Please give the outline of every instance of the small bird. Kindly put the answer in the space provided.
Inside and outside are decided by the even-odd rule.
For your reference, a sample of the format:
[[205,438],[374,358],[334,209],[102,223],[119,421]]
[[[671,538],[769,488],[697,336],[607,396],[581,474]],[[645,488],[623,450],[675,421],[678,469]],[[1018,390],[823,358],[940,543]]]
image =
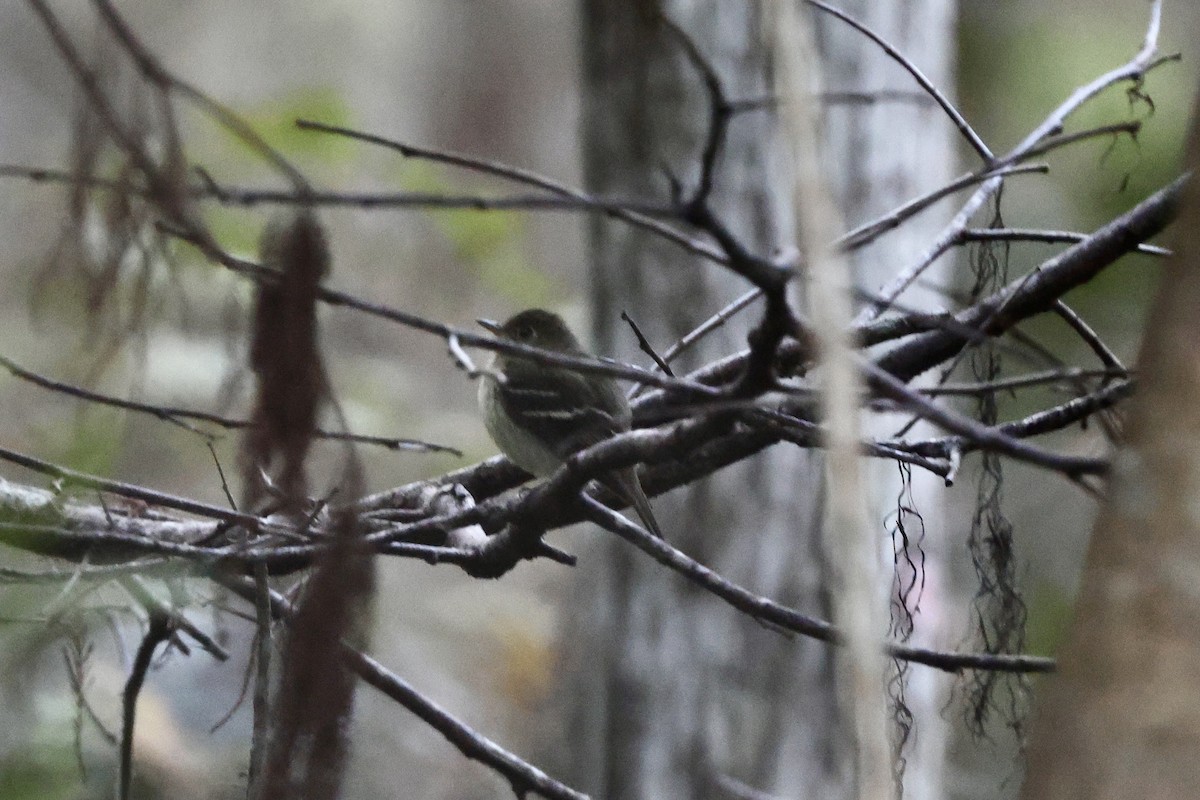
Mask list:
[[[628,403],[615,380],[607,376],[578,373],[495,352],[490,365],[490,373],[481,378],[478,397],[485,424],[495,443],[511,461],[537,477],[548,477],[574,453],[630,429],[632,414]],[[587,355],[561,317],[543,309],[530,309],[516,314],[503,324],[483,319],[477,321],[487,330],[503,339],[577,357]],[[633,466],[603,475],[601,482],[633,507],[647,528],[657,537],[664,538]]]

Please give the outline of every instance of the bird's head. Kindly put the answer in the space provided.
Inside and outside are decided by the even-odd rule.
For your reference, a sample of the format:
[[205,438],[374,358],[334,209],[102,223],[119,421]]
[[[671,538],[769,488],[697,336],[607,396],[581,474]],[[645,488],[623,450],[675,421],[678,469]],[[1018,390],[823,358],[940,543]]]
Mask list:
[[581,352],[580,344],[561,317],[554,313],[541,309],[529,309],[516,314],[502,324],[482,318],[477,322],[494,335],[515,342],[558,352],[571,353]]

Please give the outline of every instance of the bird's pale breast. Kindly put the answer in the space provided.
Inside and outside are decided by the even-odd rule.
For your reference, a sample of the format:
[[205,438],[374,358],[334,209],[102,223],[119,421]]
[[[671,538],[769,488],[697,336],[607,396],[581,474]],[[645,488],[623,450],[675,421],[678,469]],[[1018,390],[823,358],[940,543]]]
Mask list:
[[486,374],[480,377],[479,394],[480,405],[484,410],[485,426],[498,447],[518,466],[537,477],[549,476],[562,464],[562,460],[536,437],[510,420],[503,410],[503,404],[497,395],[499,387],[495,377]]

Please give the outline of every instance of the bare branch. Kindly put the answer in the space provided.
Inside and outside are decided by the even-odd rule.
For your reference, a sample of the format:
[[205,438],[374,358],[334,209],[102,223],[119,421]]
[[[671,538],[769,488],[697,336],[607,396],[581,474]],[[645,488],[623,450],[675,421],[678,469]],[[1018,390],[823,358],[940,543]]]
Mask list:
[[196,626],[181,613],[161,602],[149,589],[139,575],[127,575],[120,578],[121,586],[144,608],[151,614],[158,614],[165,617],[173,630],[179,630],[185,632],[216,660],[223,662],[229,659],[228,652],[207,634]]
[[987,180],[1025,174],[1046,174],[1050,168],[1043,164],[1028,165],[1004,165],[991,167],[983,171],[966,174],[945,185],[912,200],[894,209],[878,219],[861,225],[838,238],[834,244],[848,251],[859,249],[872,242],[884,233],[898,227],[905,221],[944,198],[963,189]]
[[[313,190],[309,192],[218,184],[204,171],[205,179],[201,186],[191,185],[184,190],[186,195],[199,200],[210,199],[225,205],[251,207],[264,204],[345,207],[354,207],[366,210],[384,208],[403,209],[497,211],[528,211],[608,214],[615,207],[652,217],[674,217],[677,211],[671,205],[630,199],[602,198],[590,199],[531,194],[489,195],[436,192]],[[0,163],[0,177],[16,178],[38,183],[64,184],[116,192],[130,196],[149,197],[144,186],[125,180],[78,174],[65,170]]]
[[[986,241],[1025,241],[1051,243],[1075,243],[1087,238],[1087,234],[1077,232],[1031,229],[1003,228],[995,229],[969,228],[962,231],[959,237],[959,242]],[[1143,244],[1136,247],[1136,252],[1163,257],[1171,255],[1171,251],[1163,247]]]
[[1060,299],[1056,301],[1053,307],[1054,312],[1063,319],[1080,337],[1096,355],[1106,368],[1127,374],[1127,371],[1117,356],[1086,321]]
[[143,638],[136,655],[133,667],[125,686],[122,703],[123,713],[120,754],[118,799],[129,800],[132,775],[132,759],[135,717],[137,700],[149,668],[154,651],[159,644],[169,639],[171,631],[170,621],[166,615],[151,611],[148,631]]
[[994,159],[991,151],[956,108],[913,63],[880,36],[865,25],[844,12],[819,0],[804,0],[805,3],[846,23],[873,41],[891,58],[910,74],[921,87],[943,110],[963,136],[985,163],[989,163]]
[[[1031,272],[969,309],[954,316],[956,322],[992,336],[1004,332],[1020,319],[1048,310],[1063,294],[1093,277],[1097,272],[1147,239],[1162,231],[1175,215],[1180,194],[1187,180],[1185,175],[1140,203],[1133,209],[1103,226],[1086,239],[1047,261]],[[919,334],[908,339],[878,360],[879,367],[906,381],[956,354],[968,342],[959,333],[944,329]],[[862,332],[887,330],[889,324],[885,321],[879,326],[865,326]]]
[[976,447],[1000,453],[1019,460],[1060,472],[1072,478],[1090,474],[1104,474],[1108,468],[1107,459],[1089,458],[1059,455],[1025,443],[997,428],[989,427],[971,418],[935,403],[870,362],[863,362],[869,381],[885,395],[891,397],[916,414],[948,431],[959,435]]
[[493,175],[542,189],[554,195],[585,203],[615,218],[651,232],[699,256],[721,263],[724,259],[711,245],[688,236],[668,225],[639,212],[629,210],[620,204],[611,204],[529,170],[455,153],[410,145],[375,135],[309,120],[300,119],[295,122],[298,128],[343,136],[392,149],[409,158],[420,158]]
[[[1126,81],[1140,82],[1147,71],[1164,62],[1155,58],[1161,11],[1161,0],[1153,0],[1147,32],[1141,50],[1127,63],[1098,77],[1091,82],[1079,88],[1054,110],[1009,153],[1002,159],[1001,163],[1013,163],[1034,153],[1039,143],[1061,131],[1066,120],[1090,99],[1111,86]],[[857,320],[861,323],[870,322],[887,308],[887,304],[893,301],[926,269],[953,245],[974,215],[1000,188],[1003,178],[992,178],[977,190],[947,226],[914,264],[898,273],[880,293],[884,301],[865,307]]]
[[[237,419],[195,410],[137,402],[102,394],[82,387],[52,379],[26,369],[0,354],[0,365],[15,377],[46,389],[98,404],[146,414],[206,437],[212,435],[183,421],[194,420],[213,424],[228,430],[243,430],[255,424],[248,420]],[[393,450],[408,450],[420,452],[443,452],[462,457],[462,452],[455,448],[414,439],[374,436],[316,429],[312,435],[317,438],[354,442],[384,447]]]
[[202,111],[228,130],[284,174],[298,189],[305,190],[309,188],[307,179],[281,154],[273,148],[239,116],[227,107],[209,97],[198,89],[167,71],[141,42],[118,13],[109,0],[92,0],[105,24],[135,62],[146,79],[166,92],[176,91],[198,106]]
[[622,311],[621,315],[621,319],[627,323],[630,327],[638,341],[639,348],[650,357],[658,368],[666,375],[675,378],[675,374],[665,359],[656,351],[638,325],[627,312]]
[[[732,583],[662,540],[652,536],[637,525],[596,500],[584,497],[588,518],[634,545],[660,563],[703,587],[738,610],[758,620],[807,637],[839,645],[843,643],[841,633],[830,623],[801,613],[750,592]],[[1009,672],[1049,672],[1054,670],[1054,660],[1035,656],[949,653],[895,644],[886,644],[883,651],[890,656],[954,673],[969,669]]]
[[101,478],[60,466],[5,448],[0,448],[0,459],[13,463],[68,484],[111,493],[157,506],[171,508],[191,514],[249,526],[256,530],[262,521],[255,516],[125,483]]
[[970,383],[944,383],[937,386],[925,387],[918,387],[917,391],[926,396],[960,395],[971,396],[987,393],[1058,383],[1073,383],[1092,378],[1111,379],[1129,377],[1130,371],[1126,369],[1097,369],[1064,368],[1049,370],[990,381]]
[[[1085,419],[1098,412],[1110,408],[1133,394],[1134,384],[1130,381],[1123,381],[1098,390],[1089,394],[1032,414],[1022,419],[1000,424],[994,429],[1000,434],[1017,440],[1060,430]],[[942,438],[911,442],[897,441],[883,442],[879,444],[931,456],[942,456],[956,452],[960,454],[979,448],[978,438],[963,436],[953,436]]]
[[[488,739],[455,717],[368,655],[342,642],[342,656],[348,667],[367,683],[399,703],[438,731],[467,758],[478,761],[506,778],[518,795],[530,791],[555,800],[587,800],[586,796],[551,778],[547,774]],[[251,581],[228,576],[216,576],[217,580],[248,601],[254,603],[255,589]],[[272,590],[270,594],[271,613],[277,618],[290,623],[295,613],[294,607],[280,594]]]

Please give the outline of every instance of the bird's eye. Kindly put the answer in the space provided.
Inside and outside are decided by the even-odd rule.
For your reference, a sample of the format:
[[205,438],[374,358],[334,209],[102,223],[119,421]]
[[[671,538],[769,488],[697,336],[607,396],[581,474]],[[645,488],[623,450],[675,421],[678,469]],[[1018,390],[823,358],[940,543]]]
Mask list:
[[516,334],[518,339],[525,341],[532,339],[534,332],[532,326],[528,325],[522,325],[517,328]]

